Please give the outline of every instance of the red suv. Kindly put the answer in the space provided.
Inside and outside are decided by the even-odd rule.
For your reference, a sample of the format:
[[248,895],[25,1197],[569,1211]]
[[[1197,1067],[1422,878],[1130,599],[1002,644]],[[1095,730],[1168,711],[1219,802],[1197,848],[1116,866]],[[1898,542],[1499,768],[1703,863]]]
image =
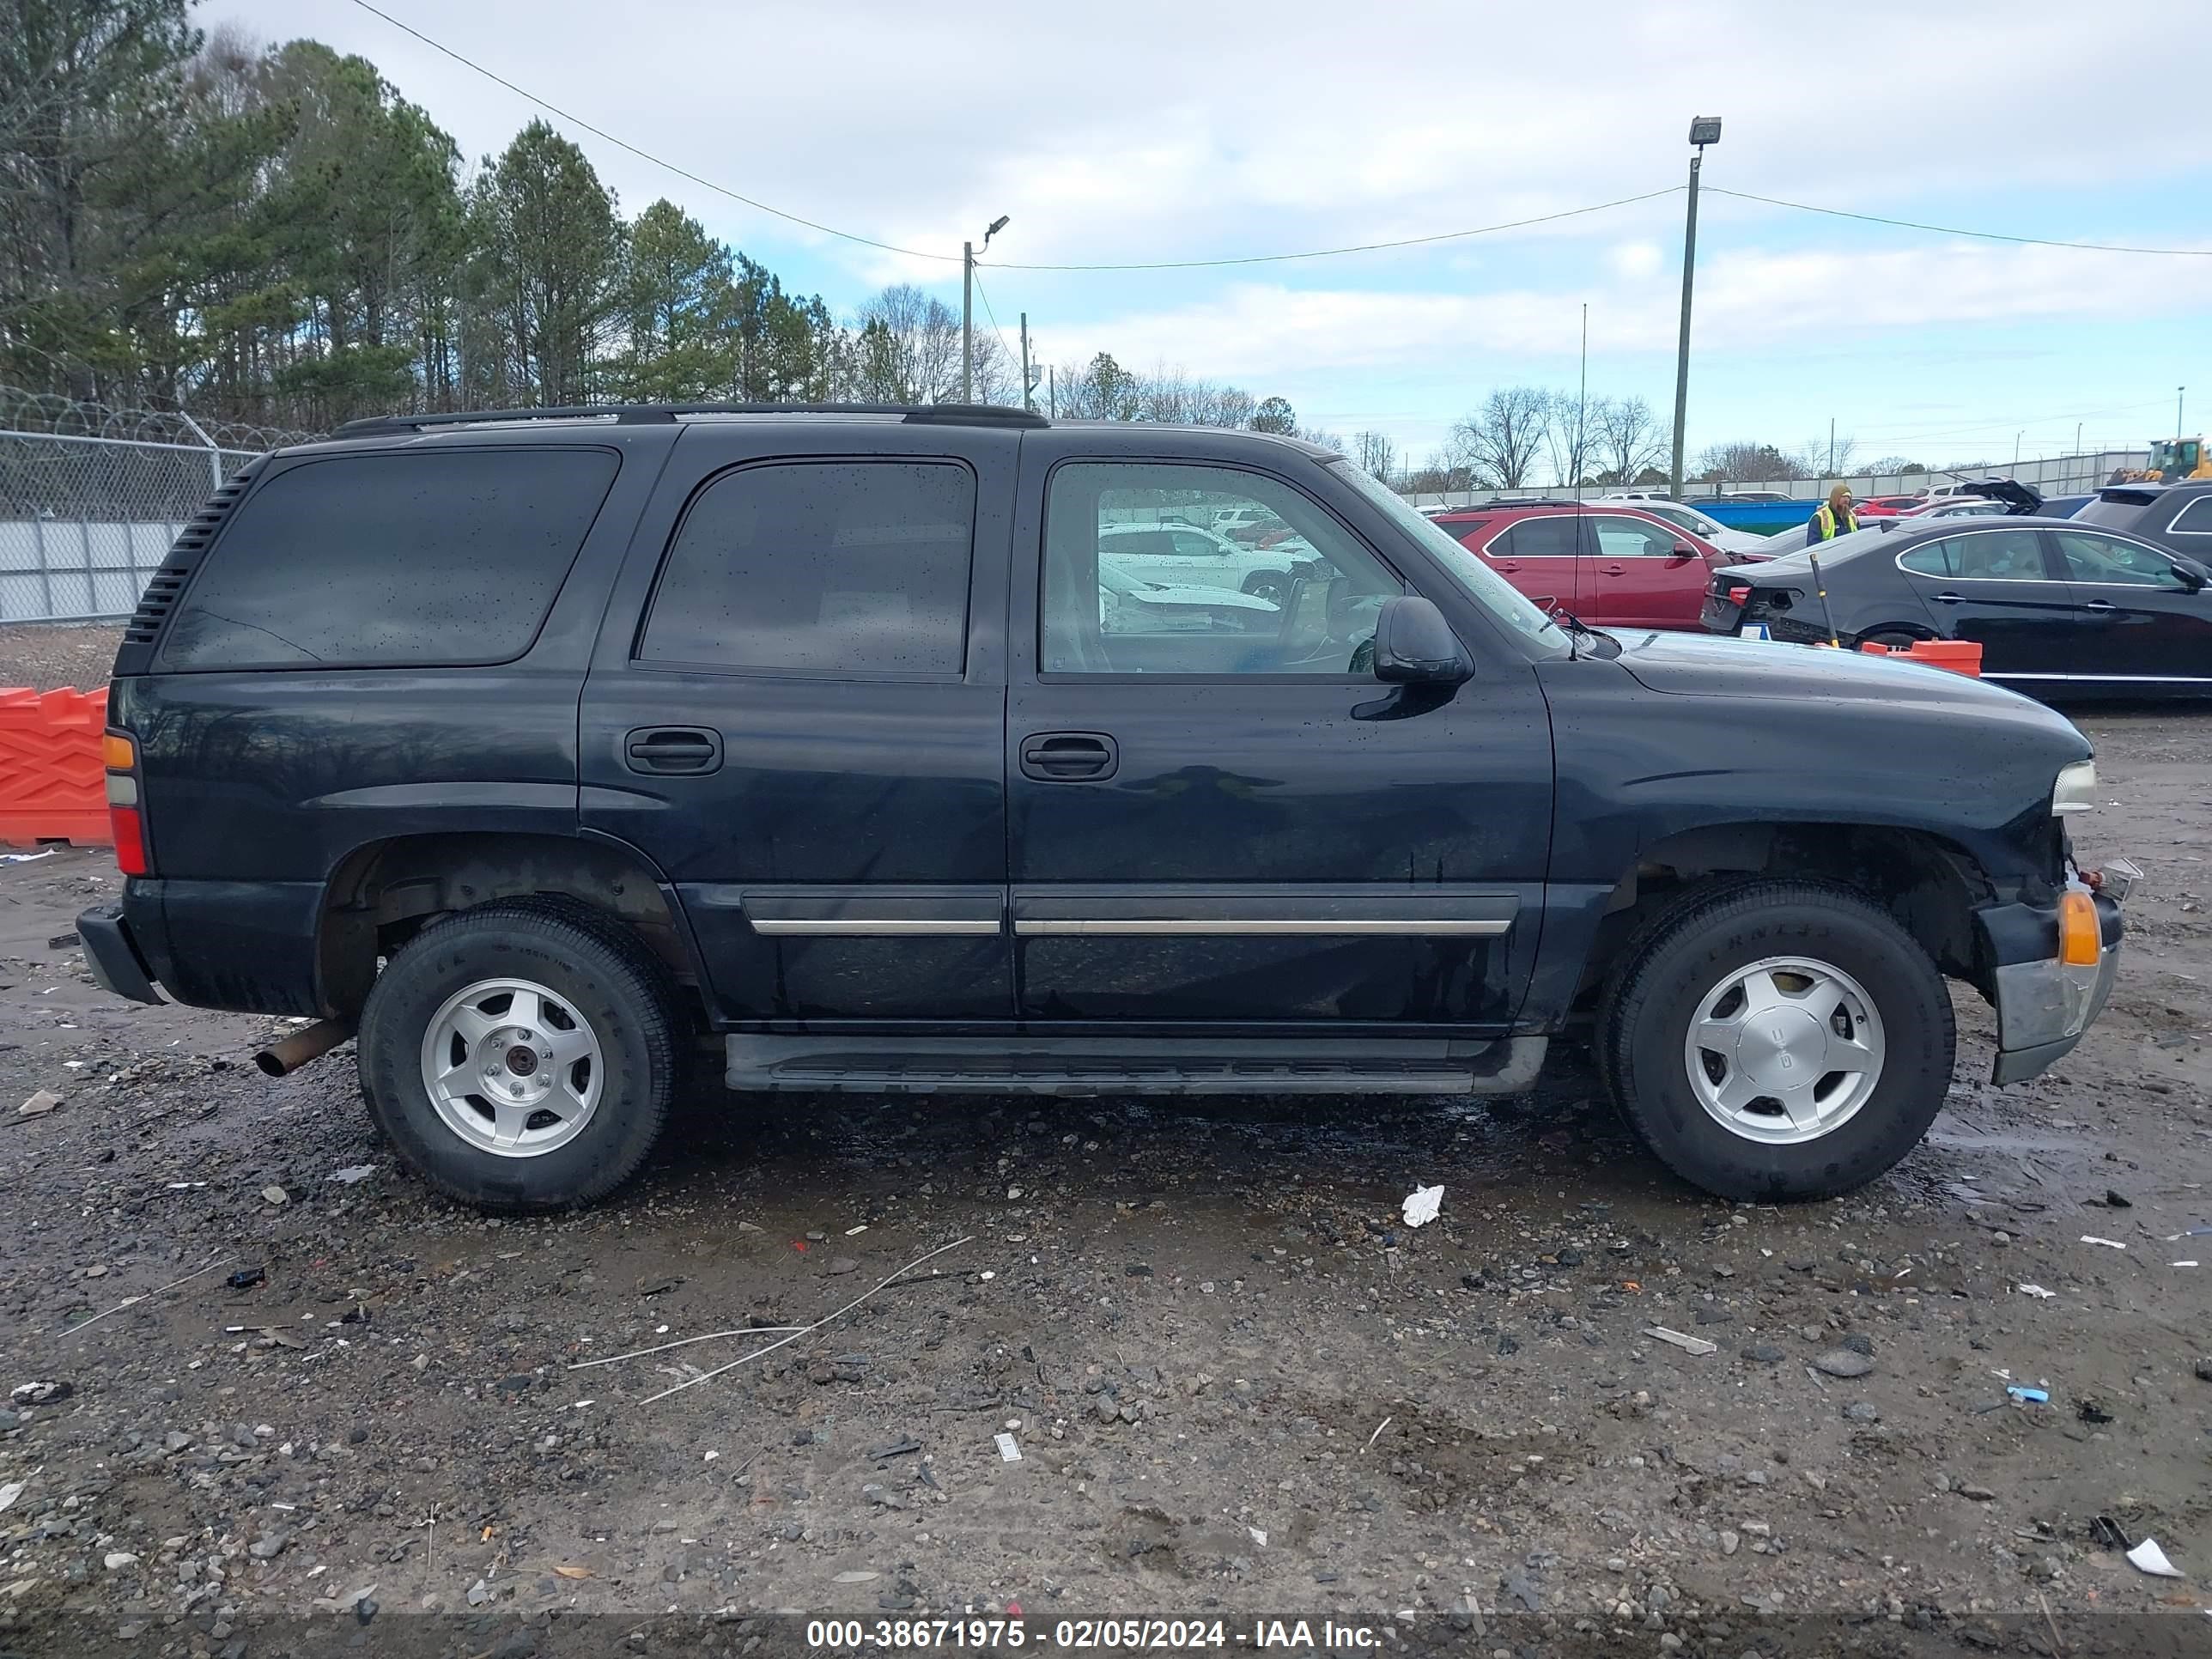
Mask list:
[[1700,538],[1653,514],[1619,504],[1581,506],[1565,501],[1470,508],[1438,514],[1432,520],[1539,605],[1558,604],[1592,624],[1696,629],[1711,572],[1728,566],[1761,562],[1765,556],[1723,551]]

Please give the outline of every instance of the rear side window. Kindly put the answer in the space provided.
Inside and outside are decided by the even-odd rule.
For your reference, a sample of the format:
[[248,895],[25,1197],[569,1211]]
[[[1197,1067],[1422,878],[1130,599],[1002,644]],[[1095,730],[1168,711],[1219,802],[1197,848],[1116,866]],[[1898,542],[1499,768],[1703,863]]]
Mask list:
[[693,501],[672,544],[638,650],[644,660],[769,672],[879,677],[957,677],[963,667],[975,496],[975,476],[957,461],[842,461],[780,463],[744,468],[715,479]]
[[1486,550],[1492,558],[1571,557],[1576,556],[1577,519],[1573,516],[1561,514],[1528,518],[1512,526]]
[[2168,526],[2169,532],[2212,536],[2212,494],[2198,498],[2186,504]]
[[189,586],[161,647],[161,666],[179,670],[495,664],[518,658],[533,641],[612,483],[619,459],[603,449],[491,449],[332,458],[287,469],[247,496]]
[[1956,544],[1954,540],[1944,539],[1923,543],[1899,556],[1898,562],[1905,570],[1932,576],[1951,576],[1959,574],[1952,554]]

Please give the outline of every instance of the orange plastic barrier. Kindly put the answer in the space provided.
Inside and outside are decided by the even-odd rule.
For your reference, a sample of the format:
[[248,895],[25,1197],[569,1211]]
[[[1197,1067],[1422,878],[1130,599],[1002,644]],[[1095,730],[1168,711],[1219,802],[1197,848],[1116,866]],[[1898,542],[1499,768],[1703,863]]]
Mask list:
[[108,692],[105,688],[88,694],[66,688],[41,694],[27,689],[0,689],[0,843],[30,844],[43,841],[64,841],[82,845],[111,845],[102,749]]
[[1957,672],[1970,678],[1978,678],[1983,652],[1980,641],[1917,641],[1908,648],[1901,651],[1876,643],[1864,643],[1859,647],[1863,653],[1891,655]]

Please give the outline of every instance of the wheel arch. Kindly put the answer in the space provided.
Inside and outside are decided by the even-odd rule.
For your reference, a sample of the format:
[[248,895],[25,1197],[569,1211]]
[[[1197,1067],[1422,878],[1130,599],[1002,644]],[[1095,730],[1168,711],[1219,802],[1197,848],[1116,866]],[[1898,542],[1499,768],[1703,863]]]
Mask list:
[[365,842],[343,856],[326,880],[317,931],[316,959],[319,998],[326,1011],[337,1017],[357,1017],[377,972],[377,964],[431,921],[501,899],[551,894],[577,900],[620,921],[641,939],[692,1001],[703,1006],[702,963],[679,902],[663,874],[638,849],[611,838],[526,832],[465,831],[400,836]]
[[1932,831],[1844,821],[1810,823],[1746,820],[1700,826],[1662,837],[1641,850],[1635,863],[1620,877],[1603,905],[1577,997],[1585,1003],[1603,983],[1643,924],[1688,886],[1718,877],[1757,875],[1831,880],[1859,893],[1892,915],[1948,976],[1965,979],[1989,995],[1986,965],[1978,962],[1972,914],[1997,897],[1988,874],[1966,847]]

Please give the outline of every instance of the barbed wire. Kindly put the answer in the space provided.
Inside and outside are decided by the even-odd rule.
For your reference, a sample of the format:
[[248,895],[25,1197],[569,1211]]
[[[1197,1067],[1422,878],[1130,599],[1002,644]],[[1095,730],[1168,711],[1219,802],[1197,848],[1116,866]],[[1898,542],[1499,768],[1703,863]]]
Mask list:
[[198,420],[199,433],[193,430],[194,419],[181,411],[120,408],[0,383],[0,428],[37,434],[204,447],[210,441],[219,448],[258,452],[312,440],[312,434],[285,428],[224,420]]

